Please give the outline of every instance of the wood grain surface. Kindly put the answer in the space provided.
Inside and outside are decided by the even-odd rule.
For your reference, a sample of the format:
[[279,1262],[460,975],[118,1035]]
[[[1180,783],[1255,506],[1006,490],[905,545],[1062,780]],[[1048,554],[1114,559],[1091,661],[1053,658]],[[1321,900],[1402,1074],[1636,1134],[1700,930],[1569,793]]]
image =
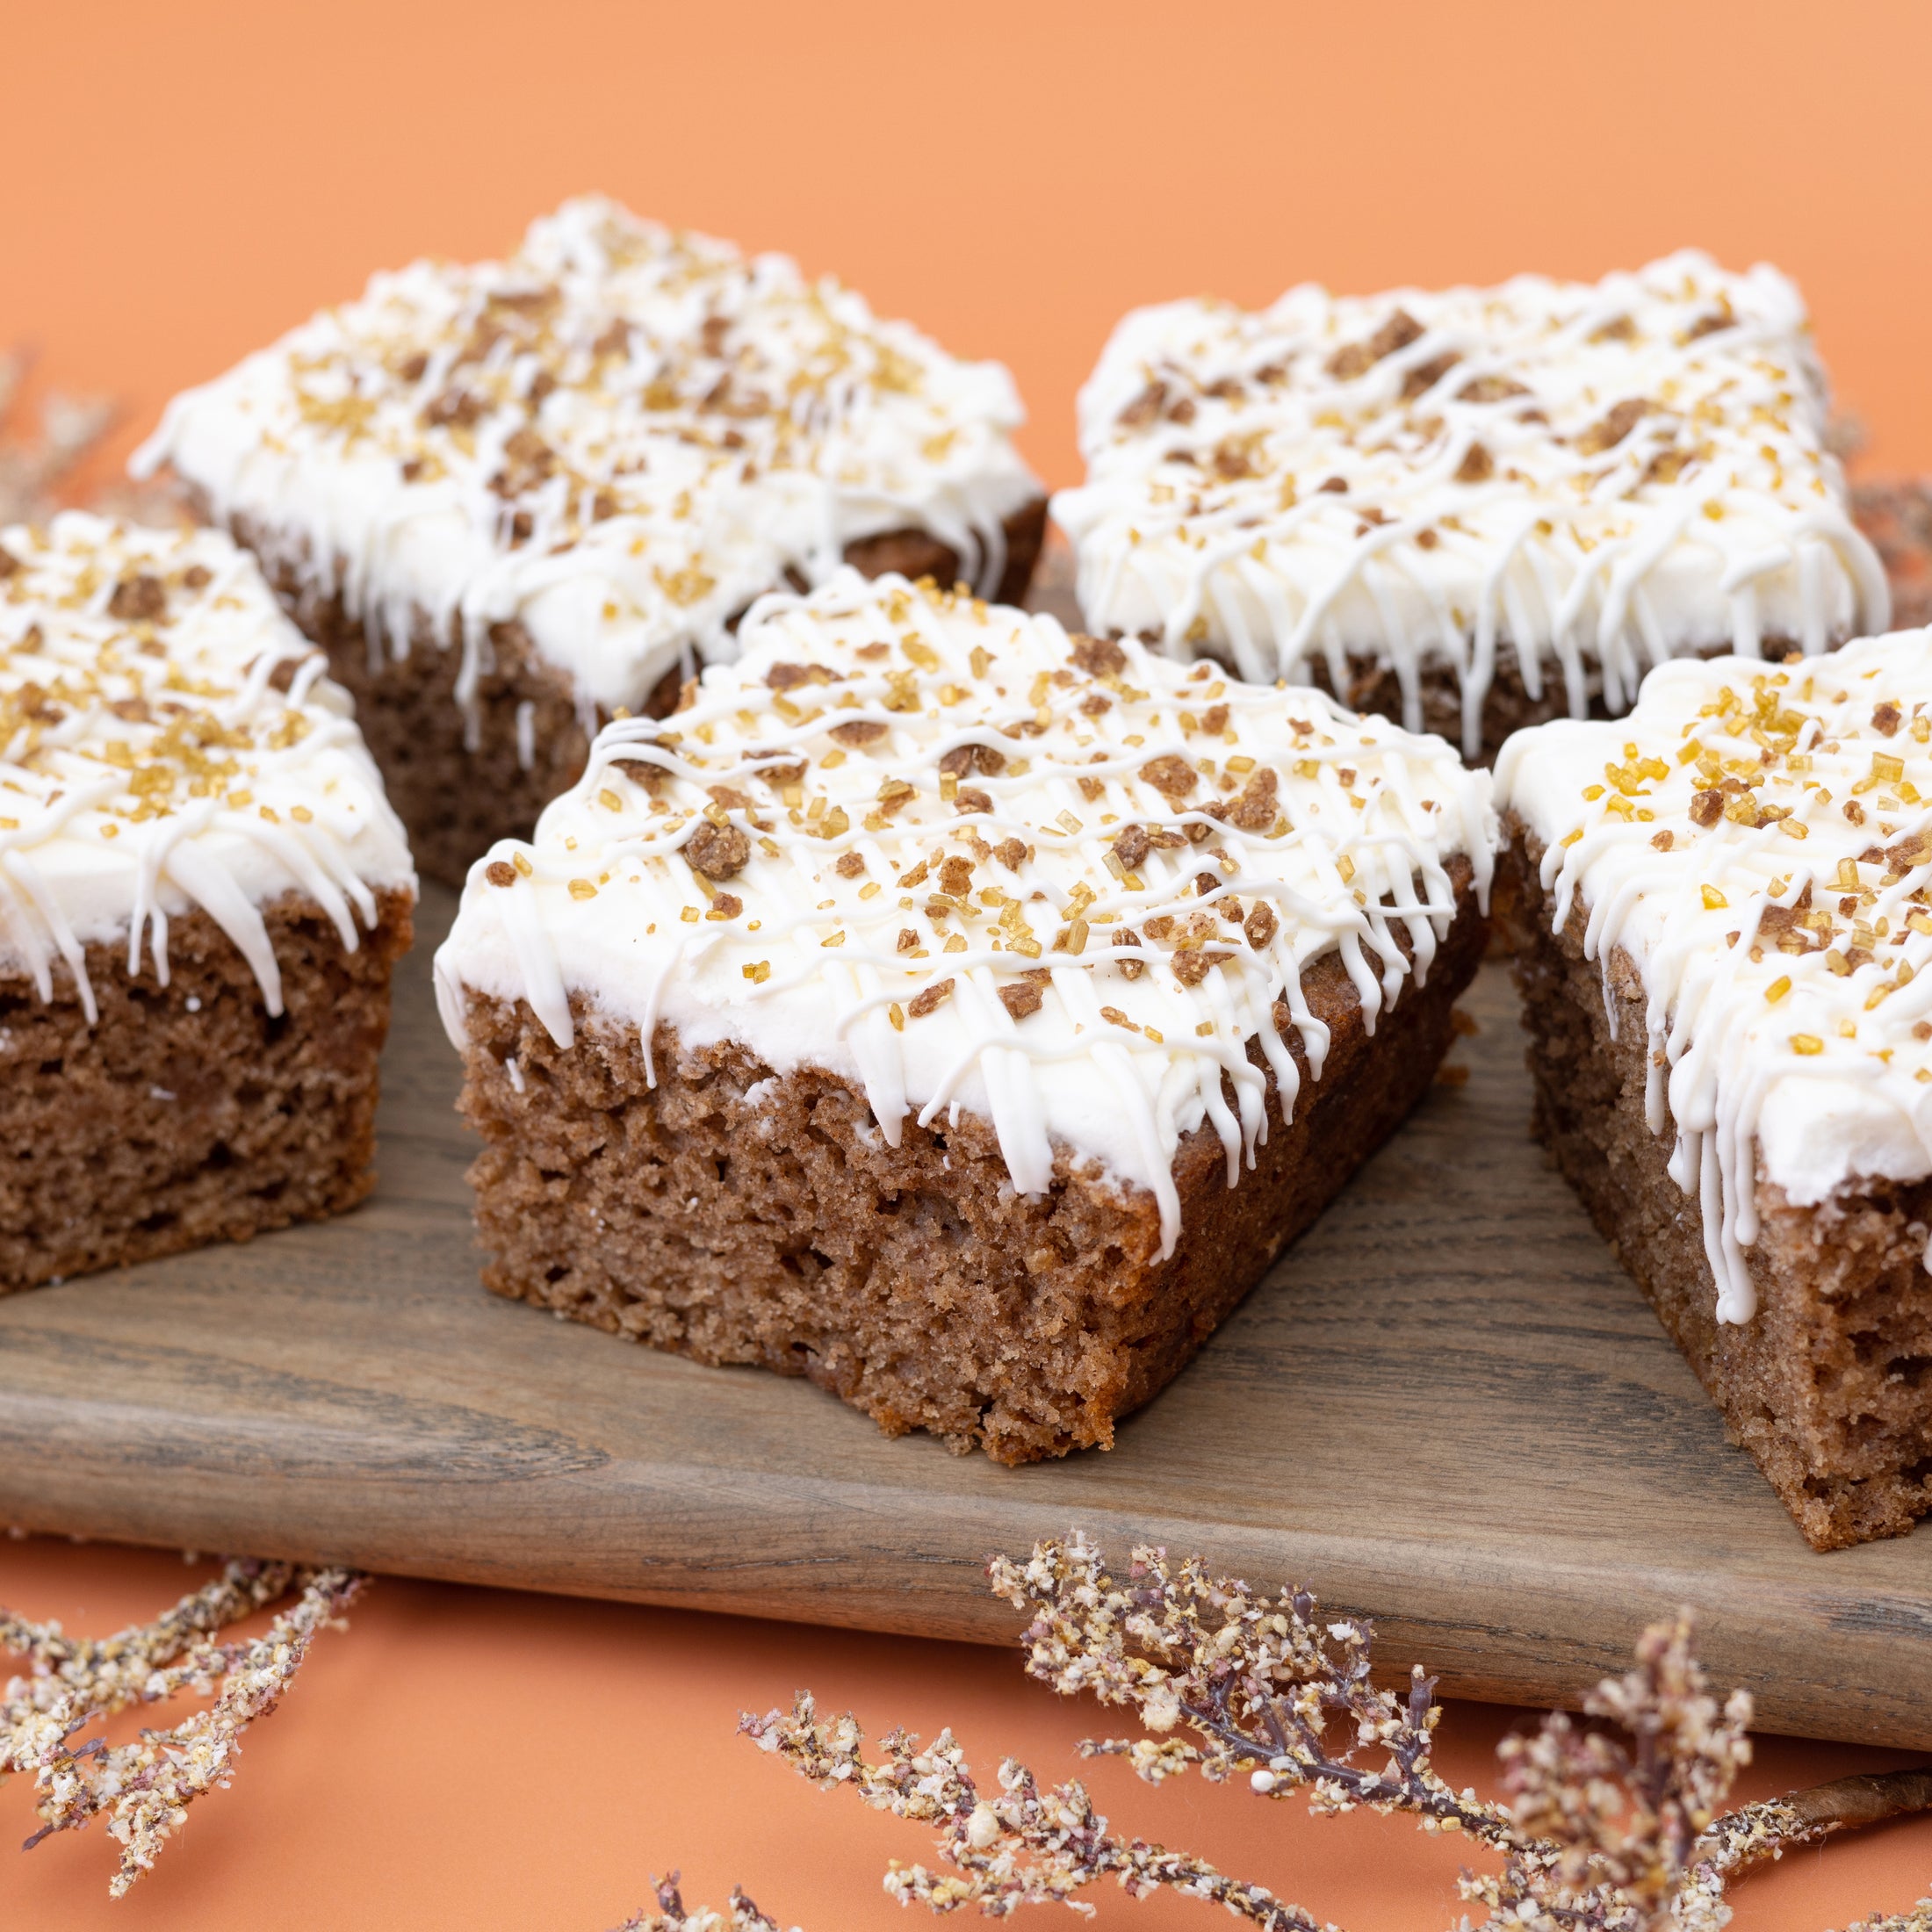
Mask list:
[[1141,1539],[1194,1551],[1257,1582],[1307,1581],[1333,1606],[1375,1616],[1390,1669],[1419,1660],[1462,1695],[1555,1703],[1624,1662],[1641,1625],[1684,1604],[1698,1611],[1716,1683],[1752,1688],[1764,1728],[1904,1745],[1932,1746],[1932,1532],[1821,1557],[1809,1551],[1527,1134],[1528,1088],[1510,986],[1490,966],[1469,1000],[1482,1031],[1460,1049],[1468,1083],[1439,1087],[1168,1391],[1123,1427],[1115,1450],[1010,1472],[919,1437],[890,1441],[827,1394],[753,1370],[706,1370],[491,1297],[479,1287],[463,1171],[471,1147],[452,1107],[458,1066],[433,1014],[428,955],[453,902],[432,891],[399,983],[375,1197],[347,1219],[0,1300],[0,1523],[133,1541],[348,1561],[381,1570],[974,1640],[1011,1640],[1013,1618],[984,1588],[984,1557],[1079,1526],[1121,1558]]

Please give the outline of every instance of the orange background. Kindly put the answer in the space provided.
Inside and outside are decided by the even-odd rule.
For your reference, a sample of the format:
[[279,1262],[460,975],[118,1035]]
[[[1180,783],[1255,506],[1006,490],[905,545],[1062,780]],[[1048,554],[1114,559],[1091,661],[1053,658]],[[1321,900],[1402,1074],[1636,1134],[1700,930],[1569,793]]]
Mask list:
[[1932,280],[1925,99],[1932,21],[1922,4],[1624,1],[1619,4],[1217,4],[1215,0],[982,0],[943,9],[909,0],[170,0],[167,6],[17,0],[0,46],[0,177],[6,184],[0,340],[35,339],[56,377],[126,395],[143,422],[172,389],[219,370],[382,267],[430,251],[465,258],[497,252],[565,194],[600,188],[646,212],[829,268],[963,353],[1005,359],[1034,412],[1026,447],[1050,482],[1074,479],[1071,397],[1115,318],[1133,303],[1206,291],[1258,303],[1304,278],[1352,289],[1500,278],[1525,268],[1588,277],[1693,242],[1738,265],[1769,257],[1799,278],[1845,403],[1868,423],[1875,465],[1932,467],[1932,384],[1925,380]]
[[[1768,256],[1802,282],[1842,400],[1868,427],[1871,470],[1932,469],[1926,76],[1932,71],[1932,11],[1914,4],[1329,6],[976,2],[943,11],[904,0],[633,4],[176,0],[165,8],[21,0],[0,32],[0,342],[40,344],[43,380],[124,397],[123,450],[175,386],[212,373],[385,264],[502,250],[532,214],[585,188],[838,273],[962,352],[1007,361],[1034,411],[1025,447],[1050,482],[1075,476],[1071,397],[1112,322],[1131,303],[1203,290],[1255,303],[1305,278],[1356,289],[1541,270],[1589,276],[1692,242],[1737,264]],[[682,1864],[690,1899],[720,1903],[736,1877],[775,1914],[818,1932],[908,1923],[876,1889],[886,1858],[925,1856],[926,1835],[814,1792],[731,1736],[735,1716],[809,1685],[871,1727],[959,1725],[985,1774],[1009,1750],[1058,1778],[1098,1716],[1026,1685],[1011,1654],[389,1582],[320,1648],[283,1712],[249,1740],[237,1789],[212,1801],[112,1922],[153,1928],[456,1926],[596,1932],[645,1900],[648,1873]],[[1094,1775],[1105,1807],[1141,1831],[1200,1849],[1357,1928],[1437,1928],[1454,1920],[1456,1849],[1373,1818],[1321,1822],[1187,1782],[1149,1793],[1107,1765]],[[1932,1891],[1932,1820],[1796,1857],[1741,1893],[1739,1928],[1806,1931]],[[0,1600],[98,1633],[173,1600],[184,1574],[173,1558],[0,1543]],[[0,1926],[105,1925],[111,1847],[97,1831],[0,1863]],[[1886,1761],[1882,1754],[1770,1744],[1752,1777],[1754,1793]],[[1212,1907],[1104,1894],[1101,1923],[1158,1928],[1215,1922]],[[1450,1774],[1480,1780],[1506,1712],[1453,1712]],[[31,1827],[28,1792],[0,1792],[0,1842]]]

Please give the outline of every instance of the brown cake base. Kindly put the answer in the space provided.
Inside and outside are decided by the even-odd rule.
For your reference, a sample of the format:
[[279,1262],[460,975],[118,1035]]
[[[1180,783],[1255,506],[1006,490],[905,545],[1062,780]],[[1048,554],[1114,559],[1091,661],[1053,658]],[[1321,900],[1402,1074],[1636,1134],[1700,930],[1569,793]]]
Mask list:
[[1619,952],[1610,960],[1610,984],[1619,1007],[1618,1038],[1610,1037],[1600,967],[1582,955],[1588,907],[1575,903],[1565,932],[1554,935],[1538,873],[1541,848],[1513,821],[1496,910],[1515,948],[1514,970],[1524,998],[1536,1097],[1535,1129],[1725,1416],[1730,1434],[1751,1453],[1813,1547],[1823,1551],[1907,1532],[1932,1508],[1932,1280],[1925,1266],[1932,1183],[1864,1182],[1820,1208],[1796,1207],[1766,1180],[1756,1184],[1762,1236],[1746,1255],[1760,1305],[1750,1323],[1719,1325],[1698,1201],[1683,1194],[1666,1170],[1675,1131],[1654,1135],[1645,1122],[1646,1000],[1634,963]]
[[[464,653],[421,612],[406,655],[386,642],[374,658],[361,622],[348,612],[339,594],[320,595],[306,581],[304,545],[290,535],[238,518],[231,534],[251,551],[302,631],[328,652],[332,676],[354,694],[358,724],[384,777],[389,801],[405,823],[419,873],[460,887],[471,864],[501,837],[529,837],[542,807],[576,780],[584,768],[589,745],[568,675],[539,658],[520,624],[495,625],[476,693],[471,739],[455,692]],[[895,570],[951,584],[962,566],[958,554],[922,530],[905,530],[869,537],[847,547],[847,559],[870,576]],[[1006,520],[1006,561],[998,601],[1017,602],[1027,590],[1045,530],[1046,502],[1042,497]],[[674,667],[651,709],[666,713],[676,697],[681,672]]]
[[42,1001],[28,978],[0,976],[0,1293],[335,1214],[357,1203],[371,1187],[378,1055],[389,1025],[391,969],[411,942],[413,901],[405,891],[381,893],[377,926],[350,955],[321,906],[292,895],[263,910],[282,977],[285,1013],[271,1019],[250,967],[211,918],[198,910],[169,922],[169,985],[160,987],[149,961],[130,979],[126,943],[88,946],[85,962],[100,1012],[90,1027],[73,979],[57,966],[52,999]]
[[1114,1421],[1159,1391],[1427,1090],[1453,1036],[1452,1007],[1483,956],[1484,925],[1465,882],[1459,914],[1423,988],[1410,985],[1368,1036],[1353,986],[1331,954],[1304,981],[1310,1005],[1335,1032],[1323,1079],[1302,1085],[1292,1122],[1284,1125],[1271,1079],[1268,1140],[1231,1190],[1220,1139],[1205,1126],[1184,1142],[1173,1169],[1183,1209],[1179,1244],[1163,1262],[1154,1198],[1082,1175],[1063,1154],[1045,1194],[1014,1196],[991,1125],[972,1116],[941,1129],[905,1124],[898,1150],[883,1143],[861,1092],[822,1070],[774,1077],[752,1053],[732,1045],[686,1051],[667,1027],[654,1037],[658,1086],[649,1088],[636,1034],[579,1006],[576,1045],[560,1051],[525,1005],[470,997],[463,1108],[487,1143],[471,1171],[491,1289],[708,1364],[751,1364],[810,1379],[872,1416],[889,1435],[920,1428],[1012,1465],[1112,1443]]

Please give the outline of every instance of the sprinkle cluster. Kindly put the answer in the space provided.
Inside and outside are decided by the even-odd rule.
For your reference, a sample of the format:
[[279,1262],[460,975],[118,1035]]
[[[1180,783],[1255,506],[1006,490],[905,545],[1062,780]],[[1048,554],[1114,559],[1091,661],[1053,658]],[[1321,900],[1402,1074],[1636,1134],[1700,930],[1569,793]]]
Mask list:
[[376,904],[364,872],[383,884],[409,878],[407,856],[340,691],[321,679],[324,663],[281,614],[250,559],[217,533],[143,530],[67,512],[44,530],[0,530],[0,944],[49,998],[53,957],[64,958],[93,1017],[83,941],[126,933],[132,973],[150,930],[156,971],[165,984],[168,905],[202,903],[249,955],[276,1012],[280,984],[262,922],[240,881],[307,891],[327,907],[350,950],[357,944],[355,914],[371,921]]
[[1318,663],[1345,690],[1351,657],[1395,669],[1416,727],[1424,667],[1447,665],[1462,682],[1466,753],[1480,746],[1484,698],[1507,650],[1533,699],[1553,661],[1578,717],[1598,689],[1613,712],[1628,706],[1644,669],[1671,654],[1726,644],[1748,656],[1771,638],[1813,652],[1858,630],[1882,629],[1888,610],[1882,568],[1850,521],[1842,475],[1823,445],[1827,398],[1798,292],[1769,268],[1739,277],[1690,252],[1589,285],[1523,277],[1499,287],[1344,299],[1304,285],[1258,314],[1204,299],[1137,311],[1119,328],[1080,400],[1088,485],[1057,496],[1054,513],[1078,544],[1082,609],[1096,628],[1156,634],[1170,651],[1229,654],[1244,676],[1304,678]]
[[[504,842],[472,873],[458,928],[438,965],[446,983],[528,999],[559,1041],[569,1041],[571,990],[643,1026],[728,1013],[728,1029],[795,1061],[809,1012],[814,1057],[849,1051],[889,1135],[911,1107],[926,1121],[962,1099],[992,1115],[1017,1186],[1032,1192],[1051,1177],[1053,1137],[1111,1157],[1128,1118],[1128,1176],[1161,1193],[1179,1134],[1205,1116],[1221,1130],[1233,1174],[1265,1126],[1265,1074],[1247,1056],[1257,1039],[1291,1107],[1300,1076],[1285,1035],[1297,1035],[1316,1078],[1328,1036],[1302,997],[1301,973],[1322,952],[1338,952],[1372,1018],[1431,957],[1457,906],[1446,856],[1462,851],[1485,881],[1492,840],[1485,780],[1465,772],[1447,746],[1343,712],[1316,692],[1251,687],[1155,656],[1136,642],[1070,638],[1055,622],[897,578],[869,584],[849,571],[817,594],[766,599],[746,622],[740,662],[709,669],[669,721],[620,720],[600,735],[581,783],[547,810],[533,845]],[[1113,1123],[1095,1139],[1081,1128],[1099,1066]]]
[[[1549,726],[1512,739],[1497,768],[1499,797],[1538,833],[1559,928],[1577,903],[1588,909],[1587,946],[1594,955],[1621,947],[1640,967],[1649,1001],[1651,1127],[1677,1130],[1672,1171],[1687,1192],[1701,1192],[1722,1315],[1745,1320],[1755,1303],[1741,1251],[1756,1238],[1755,1182],[1760,1167],[1793,1199],[1813,1201],[1860,1174],[1909,1179],[1932,1170],[1932,638],[1920,631],[1856,643],[1816,665],[1795,656],[1777,669],[1736,659],[1669,666],[1647,681],[1637,709],[1620,724]],[[1835,1164],[1803,1130],[1813,1115],[1837,1150]]]

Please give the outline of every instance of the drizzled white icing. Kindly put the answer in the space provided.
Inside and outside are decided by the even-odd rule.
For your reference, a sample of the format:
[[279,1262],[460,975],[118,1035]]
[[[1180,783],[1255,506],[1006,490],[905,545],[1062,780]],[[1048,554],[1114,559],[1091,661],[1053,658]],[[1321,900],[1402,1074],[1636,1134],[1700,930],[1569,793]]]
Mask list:
[[1420,726],[1422,667],[1453,666],[1461,682],[1466,754],[1480,749],[1483,703],[1503,653],[1513,654],[1531,697],[1560,669],[1576,717],[1597,686],[1611,711],[1626,708],[1646,668],[1672,655],[1726,645],[1748,657],[1775,638],[1815,653],[1848,635],[1884,629],[1890,608],[1881,565],[1850,519],[1842,472],[1823,446],[1827,398],[1799,292],[1768,266],[1739,276],[1688,251],[1589,285],[1523,276],[1499,287],[1340,298],[1304,285],[1259,314],[1204,299],[1133,312],[1119,325],[1079,400],[1087,484],[1056,494],[1052,511],[1078,548],[1080,605],[1092,629],[1157,636],[1169,651],[1226,655],[1244,677],[1304,680],[1316,663],[1345,691],[1350,655],[1395,669],[1411,728]]
[[413,612],[429,614],[438,644],[456,635],[466,652],[458,693],[467,703],[491,659],[490,627],[520,619],[543,658],[569,673],[585,712],[637,705],[680,657],[730,655],[729,620],[792,571],[820,581],[854,539],[912,526],[955,549],[973,580],[990,589],[1005,566],[1001,521],[1040,493],[1010,441],[1024,414],[1003,366],[953,359],[907,323],[875,319],[862,298],[828,278],[808,282],[789,260],[640,221],[606,200],[585,198],[535,223],[508,260],[467,267],[428,261],[374,278],[362,299],[324,312],[214,382],[177,398],[133,464],[138,475],[167,462],[205,494],[221,521],[244,518],[400,656],[410,648]]
[[1759,1238],[1758,1183],[1813,1207],[1864,1180],[1915,1180],[1932,1171],[1932,631],[1856,641],[1827,660],[1774,667],[1736,659],[1673,663],[1650,674],[1630,717],[1612,723],[1561,722],[1515,735],[1497,760],[1497,796],[1546,846],[1541,871],[1559,930],[1576,904],[1587,910],[1586,955],[1605,962],[1620,948],[1638,967],[1647,999],[1650,1128],[1676,1132],[1669,1171],[1682,1189],[1699,1198],[1720,1321],[1748,1321],[1756,1304],[1744,1251]]
[[572,995],[643,1037],[668,1022],[687,1046],[739,1041],[780,1073],[818,1064],[862,1086],[883,1134],[896,1147],[909,1113],[926,1124],[964,1109],[992,1122],[1015,1189],[1034,1193],[1049,1185],[1057,1146],[1157,1196],[1170,1248],[1180,1211],[1171,1171],[1181,1136],[1209,1121],[1226,1148],[1230,1185],[1265,1128],[1266,1075],[1247,1058],[1255,1040],[1292,1110],[1301,1075],[1282,1033],[1297,1034],[1318,1079],[1329,1035],[1307,1006],[1300,975],[1318,955],[1337,953],[1372,1026],[1413,973],[1423,977],[1456,910],[1447,857],[1463,852],[1486,891],[1495,833],[1487,775],[1467,772],[1447,744],[1343,712],[1316,692],[1245,686],[1125,645],[1071,640],[1055,620],[847,570],[813,595],[761,599],[744,623],[739,661],[707,669],[692,704],[665,723],[623,719],[600,734],[581,782],[546,808],[531,844],[504,840],[471,870],[458,921],[436,964],[446,1026],[462,1038],[465,991],[528,1004],[560,1046],[573,1042]]
[[198,906],[229,936],[255,973],[270,1014],[282,1011],[279,969],[260,908],[284,893],[301,893],[323,907],[350,952],[376,917],[376,889],[415,886],[407,844],[352,719],[348,696],[322,675],[326,663],[285,617],[251,559],[218,532],[148,530],[68,511],[43,530],[0,530],[0,961],[51,998],[56,962],[73,976],[90,1024],[97,1014],[83,948],[126,939],[130,975],[141,973],[144,950],[161,984],[169,984],[168,922]]

